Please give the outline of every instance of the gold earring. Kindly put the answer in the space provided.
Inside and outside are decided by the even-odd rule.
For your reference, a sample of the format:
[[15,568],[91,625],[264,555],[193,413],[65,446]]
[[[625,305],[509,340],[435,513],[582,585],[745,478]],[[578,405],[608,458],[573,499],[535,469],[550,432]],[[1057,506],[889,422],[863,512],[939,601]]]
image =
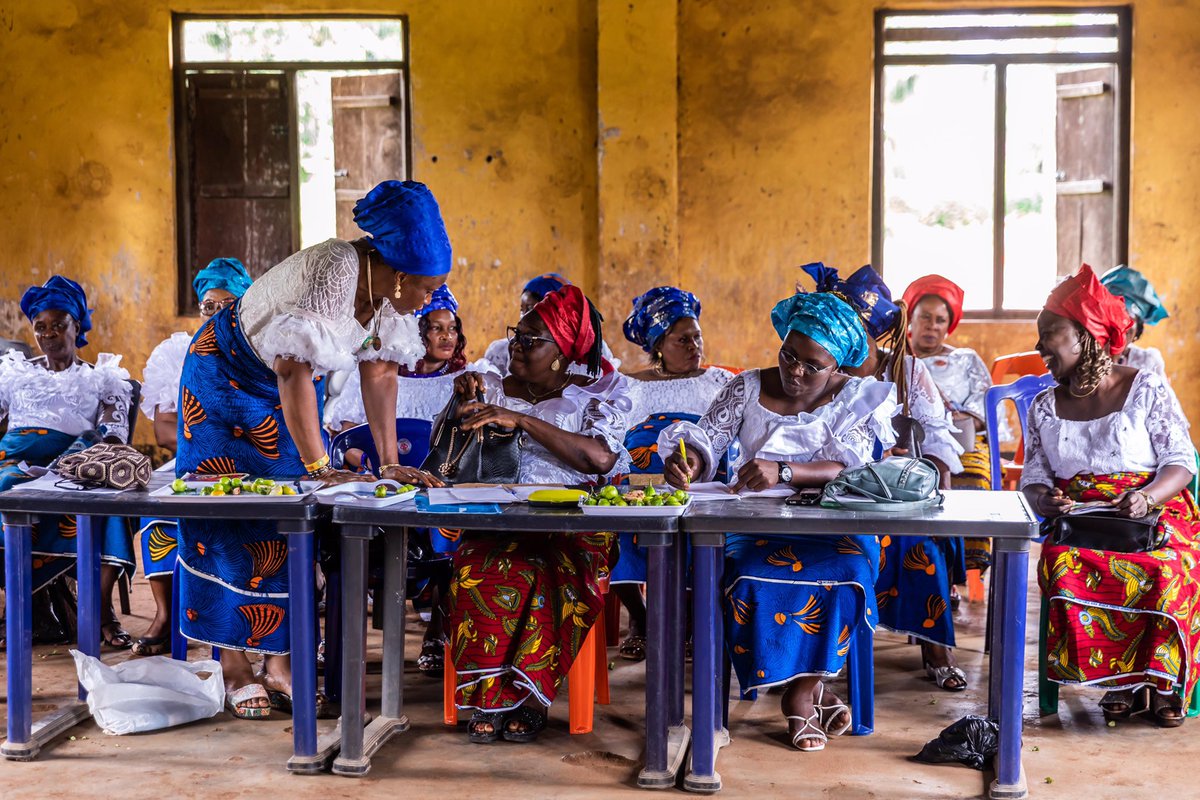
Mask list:
[[561,366],[561,357],[556,357],[554,361],[551,365],[551,369],[556,372],[560,370]]
[[397,272],[394,289],[394,298],[398,300],[402,298],[405,275],[402,273]]

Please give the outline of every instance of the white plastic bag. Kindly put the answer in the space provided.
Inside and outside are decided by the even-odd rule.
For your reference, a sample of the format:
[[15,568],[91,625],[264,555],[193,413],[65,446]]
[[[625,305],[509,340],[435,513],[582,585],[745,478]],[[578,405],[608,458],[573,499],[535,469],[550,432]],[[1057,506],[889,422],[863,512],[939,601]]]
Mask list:
[[156,730],[211,717],[222,711],[225,695],[221,663],[211,660],[188,662],[175,660],[163,655],[131,660],[110,668],[98,659],[72,649],[79,681],[88,693],[87,701],[90,713],[105,733],[118,735]]

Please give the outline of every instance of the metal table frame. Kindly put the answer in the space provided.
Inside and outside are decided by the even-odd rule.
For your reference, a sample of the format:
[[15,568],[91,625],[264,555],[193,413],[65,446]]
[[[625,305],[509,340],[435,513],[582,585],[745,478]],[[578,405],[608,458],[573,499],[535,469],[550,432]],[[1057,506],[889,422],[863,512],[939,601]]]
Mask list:
[[[85,692],[80,686],[79,701],[34,723],[32,717],[32,569],[31,562],[32,526],[40,515],[74,514],[77,518],[78,648],[87,655],[100,656],[100,540],[94,535],[94,517],[156,517],[174,519],[228,519],[273,521],[288,543],[293,698],[316,698],[316,630],[313,568],[315,527],[320,508],[311,498],[290,502],[267,503],[226,498],[214,503],[183,503],[152,499],[148,493],[170,482],[174,475],[155,471],[149,490],[102,494],[80,491],[53,492],[15,488],[0,494],[0,515],[3,519],[5,545],[8,725],[6,741],[0,747],[0,755],[15,761],[33,761],[43,746],[89,716]],[[333,756],[336,742],[317,748],[315,703],[293,702],[293,754],[287,765],[290,771],[303,774],[319,773]],[[172,624],[178,631],[177,615]]]
[[[648,565],[647,603],[646,764],[638,779],[639,786],[656,789],[674,786],[691,738],[684,719],[685,548],[678,518],[630,518],[602,520],[571,510],[536,509],[524,504],[508,505],[499,514],[421,513],[412,506],[374,508],[343,504],[334,506],[333,521],[341,528],[343,628],[341,748],[332,772],[347,776],[366,776],[372,755],[394,734],[407,729],[409,723],[403,712],[403,638],[405,561],[408,529],[427,527],[464,528],[474,531],[547,532],[583,532],[613,528],[638,534],[640,543],[647,547]],[[385,534],[384,681],[380,716],[365,727],[365,671],[363,661],[366,630],[366,555],[369,542],[381,530]]]
[[1020,492],[951,491],[942,509],[900,514],[787,506],[781,500],[747,499],[735,502],[698,504],[683,518],[683,529],[692,536],[694,585],[693,740],[691,766],[684,787],[699,792],[719,792],[722,783],[715,764],[719,747],[728,739],[721,716],[721,642],[723,619],[719,592],[725,533],[832,535],[880,533],[948,537],[968,535],[993,538],[995,558],[993,580],[996,586],[989,681],[989,716],[999,719],[1000,739],[993,784],[988,788],[992,800],[1017,800],[1028,795],[1021,759],[1022,696],[1027,598],[1027,576],[1030,542],[1038,536],[1038,521]]

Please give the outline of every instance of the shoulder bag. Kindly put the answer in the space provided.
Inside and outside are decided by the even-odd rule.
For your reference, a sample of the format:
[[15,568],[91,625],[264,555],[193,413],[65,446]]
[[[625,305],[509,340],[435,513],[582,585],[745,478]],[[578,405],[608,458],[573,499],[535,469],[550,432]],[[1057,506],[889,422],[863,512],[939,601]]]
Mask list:
[[[456,393],[434,422],[429,453],[422,465],[422,469],[452,483],[475,483],[496,484],[517,482],[519,475],[519,445],[518,432],[494,425],[468,431],[461,427],[460,398]],[[484,399],[480,394],[476,399],[481,403]]]

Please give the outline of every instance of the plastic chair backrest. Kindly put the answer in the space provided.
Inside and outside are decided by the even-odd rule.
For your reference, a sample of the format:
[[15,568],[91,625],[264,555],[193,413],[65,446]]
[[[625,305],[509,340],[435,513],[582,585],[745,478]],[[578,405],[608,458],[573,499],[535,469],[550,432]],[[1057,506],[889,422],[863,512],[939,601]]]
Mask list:
[[[1033,400],[1042,391],[1057,384],[1049,373],[1042,375],[1026,375],[1009,384],[991,387],[985,394],[985,410],[988,441],[993,444],[998,441],[998,411],[1003,402],[1010,401],[1014,404],[1021,427],[1023,445],[1027,415]],[[990,447],[990,465],[992,490],[1000,490],[1002,483],[1002,477],[999,447],[994,444]]]
[[139,408],[142,391],[142,384],[136,380],[128,378],[126,382],[131,386],[131,393],[129,406],[127,412],[129,423],[128,439],[126,443],[132,445],[137,421],[139,414]]
[[[695,423],[699,421],[698,415],[683,413],[665,412],[652,414],[628,430],[624,439],[624,444],[631,457],[631,474],[650,474],[655,475],[663,473],[663,463],[657,452],[657,440],[659,432],[674,423],[683,421]],[[725,481],[727,476],[730,454],[726,453],[718,464],[714,480]]]
[[1036,350],[998,356],[993,362],[991,370],[991,377],[993,385],[1002,384],[1010,376],[1043,375],[1048,372],[1044,362]]
[[[429,453],[432,425],[429,421],[410,418],[397,418],[396,423],[399,462],[402,466],[420,467]],[[351,449],[357,449],[363,451],[364,464],[374,472],[379,464],[379,458],[368,425],[364,424],[341,432],[334,438],[330,448],[331,463],[338,469],[343,465],[346,452]]]

